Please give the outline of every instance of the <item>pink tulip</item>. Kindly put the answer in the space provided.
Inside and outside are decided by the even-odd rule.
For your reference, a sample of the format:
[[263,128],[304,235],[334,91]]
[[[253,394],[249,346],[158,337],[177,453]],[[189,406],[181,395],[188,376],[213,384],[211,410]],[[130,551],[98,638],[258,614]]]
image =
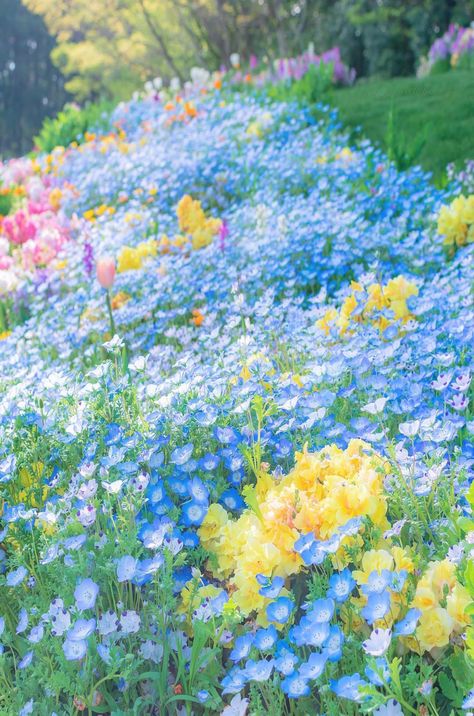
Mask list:
[[114,282],[116,270],[114,257],[107,256],[97,260],[96,265],[96,269],[97,279],[102,287],[106,289],[110,289]]

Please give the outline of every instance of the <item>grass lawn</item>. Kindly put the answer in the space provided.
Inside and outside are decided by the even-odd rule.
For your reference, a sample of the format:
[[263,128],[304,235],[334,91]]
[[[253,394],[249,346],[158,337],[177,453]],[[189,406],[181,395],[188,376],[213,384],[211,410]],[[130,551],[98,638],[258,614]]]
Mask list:
[[407,145],[416,140],[420,132],[426,131],[427,141],[416,162],[433,173],[435,177],[441,176],[447,164],[454,161],[459,165],[466,159],[474,159],[474,72],[458,70],[421,79],[411,78],[401,78],[386,80],[361,81],[353,87],[335,90],[332,94],[332,101],[339,109],[342,120],[348,125],[361,128],[364,134],[387,149],[385,141],[388,114],[393,106],[396,132],[404,135]]

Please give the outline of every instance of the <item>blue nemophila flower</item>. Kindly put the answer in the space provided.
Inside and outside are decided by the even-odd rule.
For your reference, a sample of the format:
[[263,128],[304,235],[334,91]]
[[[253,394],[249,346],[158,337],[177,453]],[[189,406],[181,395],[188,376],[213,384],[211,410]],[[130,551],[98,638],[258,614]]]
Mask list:
[[28,715],[33,713],[34,709],[34,701],[35,700],[31,699],[27,702],[26,702],[19,712],[19,716],[28,716]]
[[274,659],[267,660],[263,659],[256,661],[249,659],[245,665],[245,674],[248,680],[262,682],[267,681],[270,677],[274,667]]
[[240,669],[237,667],[233,667],[227,675],[222,679],[221,684],[223,688],[222,695],[230,694],[235,694],[241,691],[247,682],[248,678],[244,669]]
[[336,625],[331,625],[328,636],[323,645],[324,653],[326,654],[329,661],[334,662],[338,661],[342,656],[342,649],[345,639],[344,635],[340,627]]
[[208,503],[203,504],[193,500],[186,503],[182,506],[182,514],[181,521],[187,526],[193,525],[198,526],[201,524],[208,510]]
[[382,657],[375,658],[372,665],[368,665],[365,669],[365,674],[371,683],[379,687],[386,685],[390,682],[390,670],[386,659]]
[[367,686],[367,682],[360,677],[359,673],[354,674],[349,676],[345,676],[337,680],[330,680],[330,688],[339,697],[358,702],[362,701],[365,697],[360,693],[360,689]]
[[269,651],[273,647],[277,640],[278,636],[276,629],[272,624],[266,629],[261,628],[255,633],[254,640],[254,646],[261,651]]
[[307,613],[306,618],[316,622],[329,622],[333,617],[335,609],[335,604],[333,599],[329,598],[324,599],[320,598],[311,603],[311,609]]
[[299,698],[307,696],[310,694],[310,688],[307,677],[305,678],[297,672],[289,675],[281,682],[281,690],[290,698]]
[[282,624],[287,622],[294,608],[294,602],[290,599],[286,597],[278,597],[275,601],[268,605],[266,609],[266,615],[269,622],[276,622]]
[[197,477],[193,477],[189,482],[188,487],[188,491],[192,499],[196,502],[207,506],[209,498],[209,491],[205,484]]
[[77,610],[82,611],[94,608],[99,591],[99,587],[91,578],[86,578],[79,583],[76,588],[74,594]]
[[[263,585],[259,591],[259,594],[265,597],[270,599],[274,599],[278,597],[284,585],[284,578],[277,576],[271,580],[268,578],[262,576],[264,575],[257,575],[257,579],[259,583]],[[264,579],[265,580],[263,583],[259,577]]]
[[7,576],[6,581],[7,586],[14,587],[19,586],[23,582],[26,577],[28,573],[27,569],[23,566],[19,566],[16,570],[9,572]]
[[18,623],[16,629],[16,633],[19,634],[23,633],[26,629],[28,625],[29,621],[28,612],[23,608],[20,609]]
[[31,663],[33,659],[33,651],[30,651],[25,654],[23,658],[19,661],[18,666],[19,669],[24,669],[28,667]]
[[67,633],[67,640],[72,641],[81,641],[86,639],[94,632],[96,625],[96,620],[92,618],[88,620],[84,619],[78,619]]
[[234,646],[229,656],[232,661],[238,661],[248,656],[250,652],[252,646],[253,640],[253,635],[249,633],[250,634],[241,635],[235,639]]
[[193,443],[189,443],[181,447],[176,447],[172,452],[170,458],[171,462],[177,465],[185,465],[191,458],[194,447]]
[[400,572],[393,572],[390,585],[390,589],[394,592],[398,593],[401,592],[405,584],[408,574],[407,570],[400,570]]
[[404,618],[398,622],[394,626],[394,634],[397,636],[409,636],[415,631],[418,621],[421,616],[421,610],[414,608],[410,608]]
[[2,617],[0,617],[0,637],[1,637],[4,631],[5,625],[5,619]]
[[292,674],[299,660],[292,650],[287,647],[279,646],[277,649],[275,656],[275,667],[277,671],[286,676]]
[[329,588],[327,592],[327,596],[335,600],[336,602],[341,603],[345,602],[350,595],[356,584],[349,569],[346,568],[339,572],[332,574],[329,580]]
[[131,581],[135,576],[136,572],[138,563],[137,559],[129,555],[125,555],[118,560],[117,565],[117,578],[118,582]]
[[30,643],[39,643],[43,639],[44,633],[44,628],[42,624],[39,624],[31,629],[30,633],[27,638]]
[[197,693],[197,697],[200,703],[204,703],[209,699],[210,695],[208,691],[205,690],[201,690]]
[[390,595],[387,591],[382,593],[370,593],[366,606],[361,610],[361,614],[366,621],[370,624],[372,624],[376,621],[383,618],[388,612],[391,604]]
[[321,647],[328,638],[330,631],[329,622],[317,622],[304,616],[301,620],[299,625],[291,628],[289,632],[290,641],[294,643],[298,646],[306,646]]
[[238,491],[234,488],[229,488],[222,493],[218,501],[227,509],[233,511],[242,511],[245,507],[245,503]]
[[380,594],[385,591],[392,581],[392,573],[388,569],[384,569],[379,573],[376,569],[370,573],[366,583],[362,585],[361,590],[366,596],[373,594]]
[[302,663],[299,667],[298,672],[304,679],[316,680],[323,673],[328,658],[326,653],[311,653],[306,663]]
[[472,689],[469,693],[466,698],[463,702],[462,707],[465,710],[474,709],[474,689]]
[[79,660],[83,658],[86,655],[88,646],[86,639],[72,640],[67,638],[62,647],[66,658],[68,661]]

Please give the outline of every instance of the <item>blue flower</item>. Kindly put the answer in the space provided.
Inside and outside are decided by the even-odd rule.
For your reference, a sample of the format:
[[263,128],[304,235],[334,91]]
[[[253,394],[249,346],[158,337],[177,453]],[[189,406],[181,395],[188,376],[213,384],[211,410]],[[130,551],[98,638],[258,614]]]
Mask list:
[[94,608],[99,591],[98,585],[90,578],[86,578],[79,583],[75,590],[74,595],[76,602],[76,606],[79,611],[82,611]]
[[199,504],[208,505],[209,495],[209,491],[205,484],[197,477],[193,477],[189,482],[188,487],[188,491],[191,497],[195,502]]
[[392,573],[388,569],[383,569],[380,573],[376,569],[370,573],[366,583],[362,585],[361,590],[366,596],[373,594],[380,594],[385,591],[392,581]]
[[269,651],[277,641],[278,635],[276,629],[272,624],[266,629],[261,628],[255,633],[254,642],[254,646],[261,651]]
[[329,622],[317,622],[307,617],[302,618],[299,625],[291,628],[289,634],[290,640],[300,646],[309,645],[307,646],[321,647],[328,637],[330,632]]
[[344,634],[338,625],[332,625],[329,630],[329,634],[323,645],[324,651],[329,661],[336,662],[342,657],[342,649],[345,639]]
[[278,576],[274,577],[272,581],[266,577],[262,575],[257,575],[257,581],[263,585],[259,591],[259,594],[267,598],[273,599],[277,598],[284,584],[284,579]]
[[345,602],[350,595],[356,584],[349,569],[346,568],[339,572],[332,574],[329,580],[329,588],[327,592],[327,596],[335,600],[336,602],[341,603]]
[[390,670],[386,660],[384,657],[379,657],[373,660],[373,666],[366,666],[365,673],[370,682],[376,686],[384,686],[390,682]]
[[345,676],[337,680],[330,680],[330,688],[338,697],[347,699],[353,701],[359,702],[363,700],[364,696],[360,694],[360,688],[367,686],[367,682],[361,678],[359,674],[356,673],[350,676]]
[[33,659],[33,651],[28,651],[24,656],[19,662],[18,664],[18,668],[21,669],[27,668],[31,663]]
[[67,660],[69,661],[78,660],[82,659],[87,653],[87,642],[85,639],[79,640],[71,640],[67,638],[63,645],[63,651]]
[[136,559],[130,555],[126,555],[119,559],[117,565],[117,576],[118,582],[128,581],[132,580],[136,573],[138,563]]
[[421,610],[414,608],[410,608],[404,618],[395,624],[393,632],[395,636],[409,636],[415,631],[416,627],[418,621],[421,616]]
[[289,675],[281,682],[281,690],[290,698],[298,698],[310,695],[310,688],[307,679],[302,676],[297,672]]
[[172,452],[170,458],[171,462],[177,465],[183,465],[187,463],[191,457],[194,447],[193,443],[189,443],[181,447],[176,447]]
[[78,619],[73,626],[67,633],[67,641],[81,641],[87,639],[94,631],[96,626],[96,622],[94,618],[88,620],[84,619]]
[[226,507],[226,509],[234,511],[242,511],[245,507],[245,503],[238,491],[234,488],[230,488],[221,493],[220,497],[219,502]]
[[406,570],[400,570],[400,572],[393,572],[390,587],[392,591],[397,593],[401,592],[407,579],[408,573]]
[[329,622],[332,618],[334,614],[335,608],[334,600],[330,598],[324,599],[321,598],[312,602],[311,609],[307,614],[307,618],[317,622]]
[[287,622],[294,608],[294,602],[290,599],[286,597],[280,597],[266,607],[266,612],[267,618],[269,622],[275,622],[281,624],[283,624]]
[[382,593],[370,593],[366,606],[361,610],[361,614],[366,621],[371,624],[380,619],[383,619],[390,609],[391,602],[390,599],[390,595],[387,591]]
[[251,659],[246,662],[245,669],[245,673],[248,680],[251,680],[261,682],[267,681],[270,677],[274,667],[274,659],[267,660],[263,659],[255,661]]
[[184,504],[182,508],[182,522],[187,526],[193,525],[200,526],[208,510],[208,505],[197,502],[193,500]]
[[24,566],[20,566],[15,570],[8,573],[6,580],[6,584],[11,587],[15,587],[21,584],[29,572],[27,570]]
[[318,678],[323,672],[328,658],[325,653],[312,653],[309,657],[307,662],[301,664],[299,668],[299,674],[304,678],[314,680]]
[[248,656],[250,652],[253,641],[253,634],[246,634],[240,636],[235,639],[234,646],[229,656],[232,661],[238,661]]
[[241,691],[247,682],[248,679],[246,674],[245,669],[240,669],[237,667],[233,667],[227,675],[222,679],[221,684],[223,688],[222,695],[231,694],[235,694]]
[[282,674],[286,676],[292,674],[298,662],[298,657],[288,647],[282,647],[277,650],[275,661],[275,668]]

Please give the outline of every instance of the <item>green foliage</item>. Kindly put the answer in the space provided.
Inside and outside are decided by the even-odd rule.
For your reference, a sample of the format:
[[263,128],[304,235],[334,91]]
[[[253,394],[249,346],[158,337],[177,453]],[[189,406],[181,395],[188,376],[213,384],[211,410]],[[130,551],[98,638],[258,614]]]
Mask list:
[[94,130],[107,129],[109,125],[109,116],[111,109],[110,103],[89,104],[82,109],[73,105],[68,105],[53,118],[46,118],[40,131],[34,140],[37,147],[43,152],[50,152],[57,146],[66,147],[74,141],[81,143],[86,132]]
[[331,63],[326,64],[322,63],[318,66],[314,65],[310,67],[308,71],[300,80],[294,81],[285,81],[269,87],[268,93],[271,98],[280,101],[290,101],[294,100],[307,105],[313,105],[326,100],[332,88],[333,66]]
[[416,163],[428,139],[428,135],[429,125],[425,125],[422,131],[409,140],[400,128],[400,123],[396,120],[396,116],[392,106],[388,116],[385,140],[388,158],[395,163],[398,170],[405,170]]
[[387,150],[387,121],[392,107],[396,107],[396,122],[405,138],[405,153],[413,152],[412,144],[418,142],[420,133],[426,125],[430,125],[426,143],[419,150],[416,162],[436,176],[441,175],[448,163],[453,162],[459,167],[465,160],[474,156],[474,116],[472,110],[472,98],[474,94],[474,73],[459,71],[426,77],[422,79],[408,78],[362,82],[351,88],[338,89],[333,92],[332,101],[339,110],[341,119],[349,126],[360,127],[364,134]]

